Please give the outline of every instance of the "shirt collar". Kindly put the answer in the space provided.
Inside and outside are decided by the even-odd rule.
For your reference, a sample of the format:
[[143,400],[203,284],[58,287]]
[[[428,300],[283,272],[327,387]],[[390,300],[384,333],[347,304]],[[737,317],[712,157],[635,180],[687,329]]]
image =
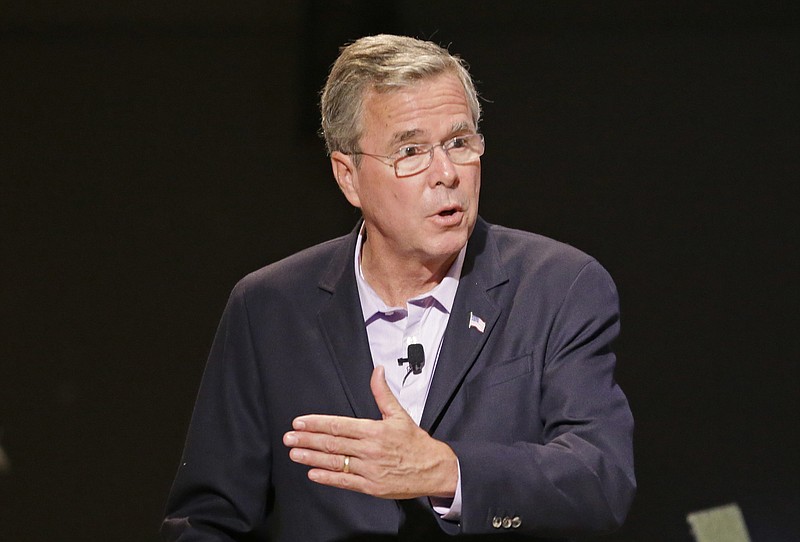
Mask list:
[[[429,298],[436,302],[432,304],[443,312],[450,313],[453,305],[464,261],[466,250],[466,244],[462,248],[441,282],[428,291],[409,300],[409,303],[424,305],[429,303]],[[385,304],[364,277],[361,265],[361,250],[365,234],[365,227],[362,223],[355,248],[354,261],[356,279],[362,311],[365,322],[369,321],[377,314],[392,314],[399,311],[407,311],[406,307],[391,307]]]

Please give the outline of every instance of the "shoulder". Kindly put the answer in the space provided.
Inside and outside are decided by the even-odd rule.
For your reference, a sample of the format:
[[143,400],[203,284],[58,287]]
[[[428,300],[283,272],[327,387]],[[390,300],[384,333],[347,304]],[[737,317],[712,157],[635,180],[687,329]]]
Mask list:
[[540,308],[547,307],[555,309],[566,305],[580,307],[577,311],[569,310],[563,314],[594,314],[601,310],[617,312],[618,296],[616,286],[609,273],[595,258],[568,244],[554,240],[542,235],[500,226],[487,224],[486,237],[486,254],[496,251],[492,257],[481,257],[484,266],[493,261],[502,272],[515,301],[526,300]]
[[234,293],[294,292],[320,285],[336,267],[340,273],[352,258],[352,252],[349,248],[354,242],[354,234],[348,234],[302,250],[250,273],[240,280],[234,288]]
[[476,230],[475,265],[486,270],[487,265],[499,269],[497,273],[514,286],[517,294],[542,296],[556,300],[577,286],[586,284],[613,295],[616,289],[613,281],[605,269],[596,259],[584,252],[568,244],[534,233],[482,222]]
[[517,269],[538,270],[539,272],[554,271],[564,272],[570,270],[577,271],[590,264],[599,265],[593,257],[570,245],[539,234],[487,223],[487,239],[496,246],[499,262],[510,270]]

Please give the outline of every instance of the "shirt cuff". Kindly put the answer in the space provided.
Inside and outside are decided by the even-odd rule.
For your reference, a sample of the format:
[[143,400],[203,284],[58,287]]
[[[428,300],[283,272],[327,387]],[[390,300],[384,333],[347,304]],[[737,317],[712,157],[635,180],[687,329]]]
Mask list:
[[461,517],[462,502],[461,487],[461,476],[460,465],[457,458],[458,476],[456,491],[453,499],[441,498],[433,497],[429,498],[431,504],[434,511],[439,514],[443,520],[452,521],[460,521]]

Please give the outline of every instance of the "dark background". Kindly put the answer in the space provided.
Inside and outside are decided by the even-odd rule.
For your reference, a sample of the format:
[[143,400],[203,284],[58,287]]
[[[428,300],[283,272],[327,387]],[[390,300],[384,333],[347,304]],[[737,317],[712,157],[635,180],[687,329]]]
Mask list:
[[538,232],[573,244],[597,257],[618,281],[624,316],[617,375],[635,410],[639,492],[626,526],[608,541],[690,540],[685,513],[735,501],[742,508],[754,542],[800,540],[798,317],[797,200],[790,194],[800,178],[800,35],[795,3],[731,3],[314,1],[298,2],[87,2],[21,2],[0,8],[0,199],[1,217],[0,440],[11,464],[0,476],[0,537],[3,541],[154,540],[215,326],[232,285],[246,273],[313,243],[350,231],[357,217],[335,187],[317,130],[316,93],[341,43],[368,33],[401,32],[447,44],[470,62],[485,101],[482,215],[491,221]]

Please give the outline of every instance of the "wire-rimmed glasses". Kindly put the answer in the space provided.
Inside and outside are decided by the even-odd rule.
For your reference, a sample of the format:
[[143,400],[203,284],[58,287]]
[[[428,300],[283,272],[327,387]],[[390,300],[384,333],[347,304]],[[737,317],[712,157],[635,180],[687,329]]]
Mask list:
[[399,178],[412,176],[425,170],[431,165],[436,147],[441,147],[450,161],[454,164],[465,164],[475,161],[484,154],[485,148],[484,136],[480,134],[468,134],[454,137],[439,144],[412,144],[404,145],[395,152],[387,156],[361,152],[354,152],[348,154],[368,156],[377,159],[387,165],[394,168],[396,176]]

